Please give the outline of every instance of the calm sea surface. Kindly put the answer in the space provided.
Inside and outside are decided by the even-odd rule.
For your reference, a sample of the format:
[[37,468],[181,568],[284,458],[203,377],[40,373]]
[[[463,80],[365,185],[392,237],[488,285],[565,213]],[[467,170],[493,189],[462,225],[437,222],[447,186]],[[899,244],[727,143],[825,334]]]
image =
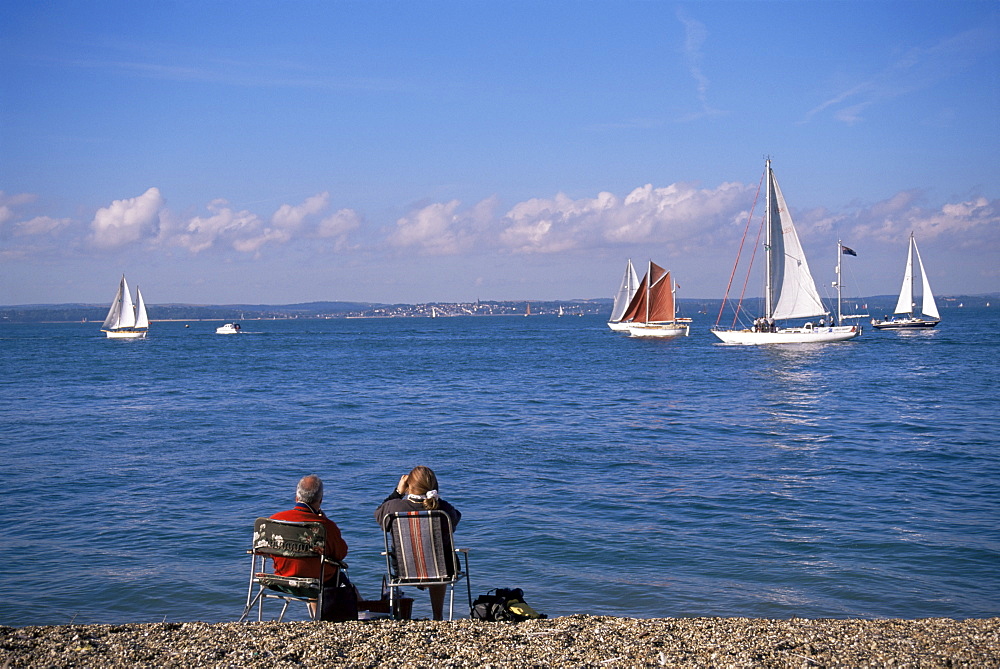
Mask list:
[[[324,509],[340,526],[350,547],[350,574],[365,596],[377,597],[384,564],[373,510],[406,471],[420,463],[437,470],[443,496],[464,512],[457,543],[469,547],[474,595],[499,586],[522,587],[530,604],[551,616],[584,613],[636,616],[867,617],[1000,616],[1000,364],[1000,309],[952,309],[936,331],[903,334],[871,331],[848,343],[755,348],[722,346],[708,331],[710,316],[697,317],[691,337],[668,342],[640,341],[610,332],[599,317],[521,317],[245,322],[241,336],[215,336],[215,323],[155,323],[147,341],[110,341],[91,324],[0,325],[0,625],[236,620],[244,603],[252,520],[291,506],[298,476],[317,472],[328,484]],[[417,616],[427,616],[426,594],[415,592]]]

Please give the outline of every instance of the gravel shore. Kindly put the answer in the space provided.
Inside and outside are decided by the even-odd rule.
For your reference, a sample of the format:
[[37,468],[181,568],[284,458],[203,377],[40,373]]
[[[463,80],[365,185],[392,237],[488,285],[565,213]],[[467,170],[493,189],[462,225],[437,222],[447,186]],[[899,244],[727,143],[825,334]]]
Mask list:
[[637,619],[578,615],[512,624],[464,620],[449,622],[383,620],[346,623],[301,622],[279,623],[168,623],[0,628],[0,667],[303,667],[338,666],[367,667],[525,667],[548,666],[599,667],[676,666],[725,667],[1000,667],[1000,619],[842,620],[715,618],[673,619]]

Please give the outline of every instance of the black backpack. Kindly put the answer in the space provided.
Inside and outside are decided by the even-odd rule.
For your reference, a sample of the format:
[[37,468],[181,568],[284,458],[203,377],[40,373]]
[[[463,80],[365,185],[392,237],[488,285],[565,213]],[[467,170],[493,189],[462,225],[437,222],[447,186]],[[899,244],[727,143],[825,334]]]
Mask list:
[[496,588],[477,598],[473,604],[470,617],[475,620],[511,622],[520,622],[525,620],[546,618],[546,614],[539,614],[523,600],[523,591],[519,588],[512,589],[504,588]]

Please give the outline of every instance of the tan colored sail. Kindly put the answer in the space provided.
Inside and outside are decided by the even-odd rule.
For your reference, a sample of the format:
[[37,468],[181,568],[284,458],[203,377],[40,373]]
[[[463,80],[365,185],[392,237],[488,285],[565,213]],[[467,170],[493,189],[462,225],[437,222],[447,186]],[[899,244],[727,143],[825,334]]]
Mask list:
[[656,282],[649,288],[649,306],[647,322],[656,322],[673,321],[675,317],[675,306],[669,270]]

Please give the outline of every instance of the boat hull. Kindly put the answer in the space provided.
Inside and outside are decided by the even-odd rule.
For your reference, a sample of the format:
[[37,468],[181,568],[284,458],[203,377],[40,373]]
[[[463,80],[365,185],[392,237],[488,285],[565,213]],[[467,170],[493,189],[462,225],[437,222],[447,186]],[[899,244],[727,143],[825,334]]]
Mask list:
[[644,324],[641,323],[637,324],[630,324],[627,329],[630,336],[635,337],[658,338],[671,338],[689,335],[689,326],[682,324],[666,323]]
[[106,333],[107,338],[120,339],[136,339],[145,338],[148,331],[144,330],[101,330]]
[[631,323],[625,322],[619,322],[609,321],[608,326],[611,330],[619,332],[628,332]]
[[216,334],[239,334],[241,330],[240,325],[230,323],[216,328]]
[[810,327],[778,329],[772,332],[760,332],[749,330],[727,330],[713,329],[712,332],[723,342],[727,344],[750,345],[813,343],[828,343],[848,340],[858,336],[862,330],[856,326],[835,326],[837,327],[809,328]]
[[874,328],[880,330],[930,329],[936,326],[941,320],[914,318],[902,319],[887,320],[879,321],[874,319],[870,322]]

